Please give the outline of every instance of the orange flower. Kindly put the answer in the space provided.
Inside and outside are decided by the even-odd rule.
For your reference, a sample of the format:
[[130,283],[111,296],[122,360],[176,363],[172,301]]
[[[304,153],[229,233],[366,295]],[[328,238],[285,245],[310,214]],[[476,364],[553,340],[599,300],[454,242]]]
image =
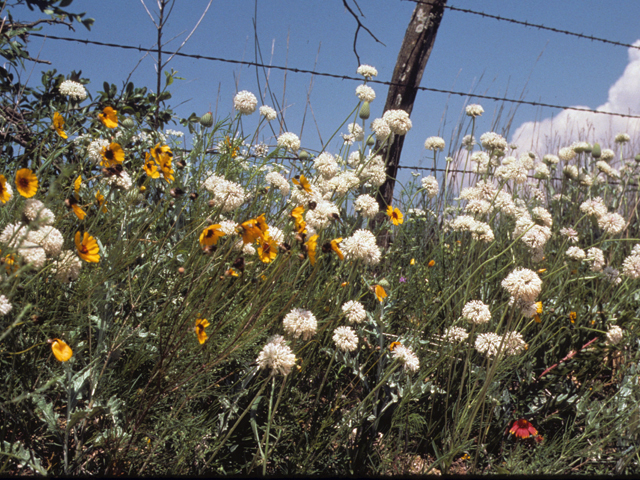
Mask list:
[[51,340],[50,339],[52,351],[57,360],[64,362],[68,361],[72,357],[73,353],[71,348],[63,341],[57,338],[55,338]]
[[197,335],[198,340],[200,344],[204,344],[208,337],[204,329],[210,325],[207,319],[197,319],[195,325],[195,331]]
[[98,117],[105,126],[112,129],[117,127],[118,124],[117,111],[112,108],[113,107],[107,106],[109,107],[104,108],[103,112],[98,115]]
[[537,436],[538,434],[537,430],[533,426],[530,422],[524,419],[520,419],[515,421],[513,425],[509,431],[509,433],[514,434],[516,437],[524,439],[529,437],[530,435]]
[[398,208],[394,208],[390,205],[389,205],[386,212],[390,219],[393,224],[394,225],[398,225],[403,223],[403,215]]
[[25,198],[29,198],[33,197],[36,193],[38,189],[38,178],[30,169],[26,168],[22,168],[16,172],[15,181],[18,192]]
[[402,344],[399,342],[395,341],[391,343],[389,347],[390,351],[393,351],[397,346],[401,346]]
[[95,263],[99,262],[100,257],[99,252],[99,247],[95,238],[91,236],[86,232],[82,235],[80,231],[78,231],[75,236],[75,244],[78,251],[78,255],[84,260],[91,263]]
[[338,245],[343,239],[341,238],[342,237],[331,240],[330,244],[331,248],[338,256],[340,260],[344,260],[344,255],[340,249]]
[[571,322],[571,323],[575,323],[575,321],[577,318],[577,313],[574,311],[573,311],[569,313],[569,318]]
[[239,150],[239,147],[233,145],[229,136],[227,135],[225,138],[225,142],[227,150],[227,151],[231,157],[232,158],[236,158],[238,154]]
[[105,213],[108,211],[105,205],[106,203],[105,198],[98,190],[95,195],[96,201],[99,207],[102,207],[102,212]]
[[16,256],[13,254],[8,254],[4,259],[5,268],[8,275],[10,275],[18,271],[19,267],[16,260]]
[[382,302],[384,298],[388,296],[386,292],[382,286],[380,285],[376,285],[374,289],[375,294],[378,301]]
[[433,259],[428,262],[428,267],[430,268],[434,266],[435,266],[435,259],[434,261]]
[[310,184],[304,175],[300,175],[298,179],[298,177],[293,177],[292,182],[301,190],[303,190],[308,193],[312,193],[312,190]]
[[121,146],[117,143],[113,142],[107,146],[103,147],[101,154],[103,159],[101,162],[101,166],[108,167],[112,167],[118,164],[122,164],[124,160],[124,151]]
[[4,175],[0,175],[0,201],[2,201],[2,203],[6,203],[11,197],[12,196],[12,192],[10,190],[10,185],[8,189],[6,179]]
[[54,112],[53,119],[53,126],[56,132],[61,138],[66,139],[68,138],[67,134],[65,133],[63,129],[65,122],[64,118],[58,112]]
[[200,243],[203,247],[208,246],[216,245],[220,237],[224,236],[224,233],[220,230],[222,225],[216,224],[217,225],[212,225],[204,229],[199,238]]
[[76,216],[81,220],[85,218],[87,214],[80,206],[75,203],[74,202],[71,206]]
[[317,240],[319,236],[316,234],[309,238],[305,244],[307,248],[307,252],[310,260],[311,265],[314,266],[316,261]]
[[260,260],[264,263],[269,263],[275,259],[278,251],[278,247],[275,241],[274,241],[268,234],[258,240],[259,245],[257,250]]

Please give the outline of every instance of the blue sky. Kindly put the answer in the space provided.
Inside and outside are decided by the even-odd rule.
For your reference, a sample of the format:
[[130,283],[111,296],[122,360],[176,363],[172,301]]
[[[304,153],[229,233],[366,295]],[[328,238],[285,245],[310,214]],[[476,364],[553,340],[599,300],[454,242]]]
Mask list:
[[[421,85],[429,87],[573,106],[608,109],[621,113],[640,114],[640,51],[605,44],[454,11],[446,11]],[[264,63],[354,76],[358,63],[352,49],[356,23],[339,0],[314,1],[292,0],[257,0],[215,1],[182,52],[234,59],[255,60],[254,19]],[[507,116],[516,109],[508,139],[517,141],[522,152],[532,147],[541,155],[579,139],[602,140],[609,147],[615,134],[622,130],[638,137],[638,121],[563,112],[559,110],[474,99],[429,92],[419,92],[412,114],[413,129],[407,135],[401,165],[432,165],[423,145],[427,136],[440,135],[448,142],[445,154],[458,148],[449,142],[466,103],[480,103],[486,111],[477,124],[476,137],[487,131],[505,132]],[[640,3],[636,0],[564,0],[560,1],[470,0],[448,0],[451,5],[632,44],[640,38]],[[269,83],[278,100],[285,106],[284,117],[288,130],[301,134],[303,147],[316,149],[334,133],[356,105],[354,92],[358,82],[315,77],[309,94],[311,75],[288,72],[270,70]],[[154,59],[138,52],[31,37],[31,54],[50,61],[60,74],[82,69],[83,76],[91,79],[90,93],[102,89],[103,80],[121,86],[130,73],[135,85],[155,89]],[[216,109],[219,117],[232,113],[232,99],[237,89],[258,93],[255,68],[232,64],[175,57],[169,65],[186,79],[173,84],[171,103],[179,118]],[[75,0],[69,9],[86,13],[97,21],[90,32],[79,26],[74,34],[61,27],[44,27],[41,33],[147,47],[154,47],[156,31],[140,0]],[[362,30],[357,44],[361,62],[378,68],[378,80],[390,80],[406,27],[416,3],[398,0],[359,0],[364,23],[385,45],[378,44]],[[198,20],[208,2],[204,0],[178,0],[163,36],[166,40],[177,37],[163,48],[176,49]],[[387,92],[386,85],[373,85],[378,96],[371,106],[371,119],[381,116]],[[33,18],[26,8],[13,12],[16,18]],[[245,131],[250,131],[258,116],[245,119]],[[545,145],[550,134],[559,138],[554,145]],[[144,0],[151,11],[158,9],[154,0]],[[335,141],[327,149],[335,154],[340,147]],[[265,86],[264,72],[259,72],[261,86]],[[39,65],[31,76],[38,80]],[[274,138],[263,138],[273,144]]]

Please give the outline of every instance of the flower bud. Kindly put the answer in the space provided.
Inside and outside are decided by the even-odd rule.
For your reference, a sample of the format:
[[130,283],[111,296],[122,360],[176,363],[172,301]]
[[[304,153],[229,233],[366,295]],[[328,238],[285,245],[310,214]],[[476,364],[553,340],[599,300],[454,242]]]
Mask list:
[[135,127],[135,123],[132,118],[128,117],[126,117],[121,123],[122,126],[127,129],[130,129]]
[[211,112],[207,112],[201,117],[199,121],[202,126],[206,128],[209,128],[213,126],[213,117]]
[[310,158],[310,154],[306,151],[305,150],[301,150],[298,155],[298,158],[302,160],[307,160]]
[[595,143],[593,146],[591,153],[592,157],[595,158],[600,158],[601,156],[601,148],[599,143]]
[[366,145],[368,146],[372,146],[375,145],[375,136],[373,135],[369,135],[366,141]]
[[634,159],[635,159],[636,162],[640,163],[640,154],[637,154]]
[[364,120],[368,119],[370,116],[370,103],[365,101],[362,106],[359,113],[359,117]]

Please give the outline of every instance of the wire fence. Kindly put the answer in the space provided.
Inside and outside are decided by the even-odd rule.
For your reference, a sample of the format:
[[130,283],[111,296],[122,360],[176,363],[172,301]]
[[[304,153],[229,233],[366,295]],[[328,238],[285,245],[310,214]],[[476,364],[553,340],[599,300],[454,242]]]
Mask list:
[[[517,99],[457,91],[430,87],[418,86],[417,90],[460,96],[472,99],[480,99],[540,107],[575,111],[633,119],[640,119],[640,115],[625,114],[578,107]],[[348,80],[362,82],[362,78],[353,76],[285,66],[266,64],[259,62],[224,58],[198,54],[161,50],[161,53],[199,60],[204,60],[278,70],[295,73],[299,73],[342,80]],[[30,33],[31,36],[39,37],[48,39],[80,43],[88,45],[92,45],[151,53],[158,53],[159,49],[97,41],[85,39],[80,39],[35,33]],[[394,82],[371,79],[369,83],[391,86],[402,85]]]

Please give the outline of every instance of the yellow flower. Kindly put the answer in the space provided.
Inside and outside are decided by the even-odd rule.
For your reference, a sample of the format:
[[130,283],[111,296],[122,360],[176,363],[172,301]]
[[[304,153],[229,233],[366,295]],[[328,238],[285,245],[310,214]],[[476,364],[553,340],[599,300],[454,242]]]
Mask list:
[[338,256],[340,260],[344,260],[344,256],[338,245],[343,239],[341,237],[331,240],[331,243],[330,241],[331,248]]
[[315,265],[316,259],[317,240],[319,236],[316,234],[309,238],[305,244],[307,248],[307,252],[312,266]]
[[395,341],[391,343],[389,347],[389,350],[392,351],[398,346],[399,346],[403,345],[399,342]]
[[76,180],[74,182],[74,188],[75,196],[76,200],[79,199],[79,192],[81,188],[82,184],[82,177],[80,176],[78,176]]
[[430,268],[434,266],[436,262],[435,263],[435,259],[434,261],[433,259],[428,262],[428,267]]
[[228,151],[231,158],[236,158],[238,154],[239,150],[239,147],[233,145],[229,136],[227,135],[225,139],[226,146]]
[[577,318],[577,313],[575,311],[571,311],[569,314],[569,318],[571,322],[571,323],[575,323],[575,321]]
[[63,127],[65,123],[65,121],[63,117],[58,112],[54,112],[53,121],[53,126],[56,132],[61,138],[66,139],[68,138],[67,134],[64,132]]
[[82,235],[80,231],[78,231],[75,236],[75,244],[78,251],[78,255],[84,260],[88,262],[95,263],[99,262],[100,258],[99,251],[99,247],[95,238],[91,236],[86,232]]
[[38,189],[38,179],[34,173],[30,169],[26,168],[21,168],[23,169],[18,170],[16,174],[15,181],[18,192],[24,197],[27,198],[33,197],[36,193]]
[[275,259],[278,251],[278,247],[275,241],[267,234],[262,238],[258,240],[258,247],[257,251],[260,259],[263,263],[269,263]]
[[98,191],[97,191],[95,195],[96,201],[99,207],[102,207],[102,212],[105,213],[108,211],[105,205],[106,205],[105,197]]
[[204,329],[210,325],[207,319],[197,319],[195,325],[195,331],[197,335],[198,340],[200,344],[204,344],[208,337]]
[[162,173],[165,180],[169,183],[174,180],[174,171],[171,164],[172,159],[169,155],[164,155],[160,157],[159,165]]
[[297,185],[300,190],[303,190],[308,193],[312,193],[312,190],[310,184],[304,175],[300,175],[299,178],[293,178],[292,181],[295,185]]
[[0,201],[2,201],[2,203],[5,203],[10,199],[12,195],[7,186],[6,177],[5,179],[4,175],[0,175]]
[[107,106],[109,107],[104,108],[103,112],[98,115],[98,117],[105,126],[112,129],[117,127],[118,124],[117,111],[112,108],[113,107]]
[[146,174],[150,177],[154,179],[159,178],[160,174],[158,167],[152,157],[148,152],[145,152],[145,162],[143,167]]
[[165,157],[169,157],[169,161],[173,155],[169,146],[158,143],[156,146],[151,149],[151,154],[155,161],[160,164],[164,156]]
[[110,145],[103,147],[101,154],[103,159],[101,162],[101,166],[109,167],[113,167],[117,164],[122,164],[124,160],[124,151],[121,146],[117,143],[113,142]]
[[57,360],[64,362],[68,361],[72,357],[73,353],[72,349],[67,345],[64,341],[57,338],[51,339],[51,345],[52,351]]
[[543,313],[543,305],[541,301],[537,301],[539,302],[535,302],[536,308],[536,313],[539,314]]
[[217,225],[212,225],[204,229],[199,238],[200,243],[203,247],[208,246],[216,245],[220,237],[224,236],[224,233],[220,230],[222,225],[216,224]]
[[13,254],[8,254],[4,259],[5,268],[8,275],[9,275],[18,271],[19,267],[19,266],[16,261],[16,256]]
[[389,205],[386,212],[390,219],[393,224],[394,225],[398,225],[403,223],[403,215],[398,208],[394,208],[390,205]]
[[86,217],[87,213],[78,205],[75,203],[71,203],[71,207],[77,217],[81,220],[82,220]]
[[410,261],[410,265],[415,265],[415,260],[413,257]]
[[376,285],[374,291],[377,299],[381,302],[388,296],[386,292],[382,286],[380,285]]
[[263,232],[260,226],[258,219],[251,219],[244,222],[238,226],[238,231],[242,236],[244,245],[255,242],[257,238],[263,236]]

